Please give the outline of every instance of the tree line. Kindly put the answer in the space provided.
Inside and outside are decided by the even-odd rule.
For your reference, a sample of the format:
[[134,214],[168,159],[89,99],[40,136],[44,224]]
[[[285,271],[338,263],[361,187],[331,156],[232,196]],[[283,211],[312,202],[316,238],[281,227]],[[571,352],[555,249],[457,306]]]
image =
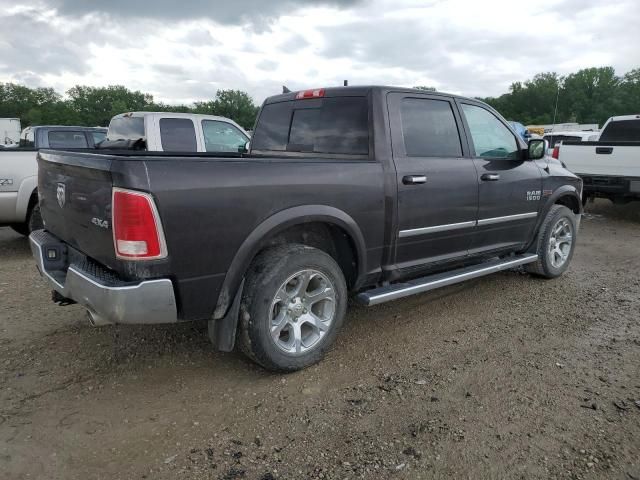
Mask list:
[[[16,117],[21,119],[23,126],[48,124],[67,125],[106,126],[113,115],[129,111],[165,111],[220,115],[234,120],[245,128],[252,128],[257,114],[258,108],[247,93],[239,90],[219,90],[212,100],[199,102],[189,105],[170,105],[155,101],[152,95],[117,85],[105,87],[76,86],[68,90],[65,97],[51,88],[32,88],[11,83],[0,83],[0,117]],[[557,104],[556,123],[574,122],[603,124],[610,116],[640,113],[640,69],[635,69],[621,76],[617,76],[613,67],[583,69],[563,77],[553,72],[536,74],[531,80],[511,84],[509,92],[497,97],[482,98],[510,120],[515,120],[525,124],[549,124],[553,122]],[[416,87],[426,90],[436,90],[431,87]]]
[[610,116],[633,114],[640,114],[640,69],[635,69],[621,76],[616,75],[613,67],[600,67],[583,69],[563,77],[553,72],[536,74],[530,81],[512,83],[508,92],[498,97],[482,98],[508,119],[518,121],[526,125],[535,124],[553,124],[557,100],[556,123],[574,122],[583,123],[598,123],[601,127]]
[[155,101],[152,95],[138,91],[133,91],[119,85],[104,87],[76,86],[68,90],[65,97],[51,88],[33,88],[11,83],[0,83],[0,117],[20,118],[23,127],[34,125],[62,125],[107,126],[114,115],[130,111],[154,111],[185,112],[223,116],[232,119],[245,128],[252,128],[257,114],[258,108],[247,93],[239,90],[218,90],[213,100],[197,102],[191,105],[170,105]]

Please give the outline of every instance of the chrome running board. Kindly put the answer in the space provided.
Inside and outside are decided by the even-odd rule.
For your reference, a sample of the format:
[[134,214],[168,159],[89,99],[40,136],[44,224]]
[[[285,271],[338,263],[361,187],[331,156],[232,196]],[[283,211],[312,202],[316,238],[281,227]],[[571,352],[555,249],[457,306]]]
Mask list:
[[535,254],[524,254],[503,259],[495,260],[481,264],[423,277],[408,281],[377,288],[359,293],[355,298],[357,303],[367,306],[375,305],[389,301],[451,285],[529,263],[535,262],[539,256]]

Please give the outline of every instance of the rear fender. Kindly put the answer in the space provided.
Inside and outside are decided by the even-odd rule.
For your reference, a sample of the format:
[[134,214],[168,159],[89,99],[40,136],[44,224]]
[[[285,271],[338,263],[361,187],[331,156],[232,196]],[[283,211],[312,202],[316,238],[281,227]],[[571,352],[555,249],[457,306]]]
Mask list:
[[18,192],[16,204],[16,222],[22,223],[26,221],[30,200],[32,195],[36,194],[37,184],[38,179],[37,175],[25,178],[21,183]]
[[366,249],[363,235],[354,219],[344,212],[336,208],[324,205],[304,205],[290,208],[276,213],[259,224],[245,240],[236,253],[228,270],[223,283],[213,317],[217,319],[224,317],[230,305],[234,298],[251,262],[262,246],[264,239],[269,238],[293,226],[313,222],[320,222],[334,225],[343,229],[350,237],[356,249],[358,265],[358,275],[355,284],[359,285],[365,277],[366,267]]

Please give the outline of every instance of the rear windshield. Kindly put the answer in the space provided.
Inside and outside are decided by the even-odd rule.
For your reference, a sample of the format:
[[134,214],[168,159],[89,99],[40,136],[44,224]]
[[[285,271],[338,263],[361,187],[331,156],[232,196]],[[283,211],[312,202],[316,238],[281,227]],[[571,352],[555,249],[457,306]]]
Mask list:
[[603,131],[600,137],[600,142],[613,141],[631,141],[640,142],[640,119],[635,120],[631,120],[613,121],[609,123]]
[[49,131],[48,136],[49,148],[87,148],[88,146],[85,134],[81,131]]
[[368,101],[366,97],[334,97],[336,98],[309,99],[269,104],[263,107],[252,141],[252,151],[282,151],[353,155],[369,155]]
[[567,141],[574,142],[581,142],[583,138],[578,136],[560,135],[548,135],[543,138],[549,142],[549,148],[555,147],[558,143]]
[[144,121],[144,117],[136,117],[128,116],[126,117],[117,117],[112,119],[109,125],[107,135],[107,139],[111,141],[124,140],[137,140],[145,137]]

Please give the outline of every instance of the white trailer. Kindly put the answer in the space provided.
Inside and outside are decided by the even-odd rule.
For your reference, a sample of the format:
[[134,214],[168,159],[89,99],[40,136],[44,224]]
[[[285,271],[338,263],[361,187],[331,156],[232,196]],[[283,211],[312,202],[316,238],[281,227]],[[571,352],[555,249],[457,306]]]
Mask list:
[[0,118],[0,148],[13,147],[18,145],[20,137],[21,129],[21,124],[19,118]]

